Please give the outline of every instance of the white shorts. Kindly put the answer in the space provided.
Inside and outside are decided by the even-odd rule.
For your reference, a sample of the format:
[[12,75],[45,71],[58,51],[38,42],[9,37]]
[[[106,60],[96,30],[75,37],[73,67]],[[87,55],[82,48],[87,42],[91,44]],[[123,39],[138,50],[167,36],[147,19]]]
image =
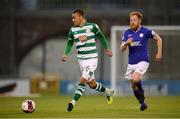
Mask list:
[[82,77],[86,79],[88,82],[92,80],[93,79],[95,79],[95,77],[94,73],[97,67],[98,62],[98,58],[94,58],[90,59],[84,59],[82,60],[78,59],[79,65],[80,65],[81,73]]
[[128,64],[127,69],[125,76],[126,79],[131,80],[132,78],[132,76],[134,72],[138,72],[139,73],[143,76],[144,74],[147,70],[149,66],[149,63],[144,61],[142,61],[136,64],[132,64],[134,65],[131,64]]

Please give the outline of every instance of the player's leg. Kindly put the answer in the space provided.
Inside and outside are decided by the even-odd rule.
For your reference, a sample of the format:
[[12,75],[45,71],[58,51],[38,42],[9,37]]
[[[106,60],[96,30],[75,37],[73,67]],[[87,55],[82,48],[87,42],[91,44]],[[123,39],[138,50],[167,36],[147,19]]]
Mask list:
[[149,63],[145,62],[141,62],[139,63],[138,63],[135,70],[132,75],[132,79],[131,81],[133,92],[135,96],[141,105],[140,110],[142,111],[146,109],[147,107],[146,103],[144,101],[145,99],[144,92],[141,81],[143,74],[146,72],[149,65]]
[[99,92],[105,92],[106,89],[105,88],[101,83],[95,81],[95,79],[90,80],[92,81],[87,82],[88,86],[92,89],[94,89]]
[[142,87],[141,79],[142,75],[138,72],[134,72],[132,78],[131,82],[132,86],[132,87],[134,94],[138,100],[140,102],[138,103],[143,103],[145,98],[144,97],[144,91]]
[[82,77],[80,78],[80,82],[77,87],[74,93],[72,101],[68,104],[67,111],[72,111],[72,110],[76,103],[80,98],[84,92],[85,88],[86,79]]
[[67,110],[70,111],[71,111],[76,103],[80,98],[84,91],[85,87],[85,83],[91,79],[94,75],[94,70],[96,69],[97,65],[97,58],[93,58],[95,59],[80,60],[79,61],[80,66],[82,75],[80,81],[79,85],[78,85],[73,97],[73,99],[68,105],[68,106]]
[[102,83],[94,81],[96,80],[94,79],[90,80],[92,81],[87,82],[87,83],[91,89],[93,89],[99,92],[103,92],[108,95],[111,95],[115,92],[111,89],[105,88],[102,84]]
[[133,77],[131,81],[133,92],[135,96],[141,105],[140,108],[141,111],[145,111],[143,110],[147,109],[147,106],[145,102],[143,101],[145,100],[144,91],[142,87],[141,80],[142,75],[138,72],[134,72],[133,75]]
[[69,103],[68,104],[67,111],[72,111],[72,110],[77,102],[79,100],[83,93],[85,89],[85,84],[87,81],[89,77],[86,75],[84,69],[85,71],[85,66],[84,62],[86,61],[83,60],[79,60],[79,63],[81,71],[82,76],[81,76],[79,84],[78,84],[76,89],[74,93],[72,101]]
[[103,85],[102,84],[95,81],[95,74],[94,73],[97,67],[98,60],[96,59],[98,58],[93,58],[95,59],[90,59],[85,63],[87,63],[87,67],[86,65],[84,72],[83,70],[83,76],[86,77],[87,81],[87,85],[88,84],[90,88],[95,89],[100,92],[105,92],[105,89]]
[[96,57],[95,59],[88,60],[90,61],[88,62],[89,66],[88,69],[90,74],[91,74],[89,78],[88,82],[87,82],[90,88],[94,89],[99,92],[104,92],[105,93],[107,98],[108,104],[111,104],[113,101],[112,96],[114,92],[114,90],[106,88],[99,82],[96,82],[95,78],[95,74],[94,73],[97,67],[98,61]]
[[87,83],[91,89],[93,89],[99,92],[104,92],[107,98],[108,104],[112,104],[113,100],[112,95],[113,97],[114,91],[114,90],[106,88],[99,82],[96,82],[95,79],[93,79],[88,82]]

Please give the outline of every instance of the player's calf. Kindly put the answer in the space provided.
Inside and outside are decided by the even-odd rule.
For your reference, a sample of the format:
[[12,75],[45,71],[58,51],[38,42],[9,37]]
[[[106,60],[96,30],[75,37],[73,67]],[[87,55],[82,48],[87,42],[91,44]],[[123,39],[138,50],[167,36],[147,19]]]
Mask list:
[[85,89],[85,84],[83,83],[79,83],[73,97],[73,100],[69,103],[68,104],[67,111],[72,111],[73,108],[77,101],[79,100],[83,93]]

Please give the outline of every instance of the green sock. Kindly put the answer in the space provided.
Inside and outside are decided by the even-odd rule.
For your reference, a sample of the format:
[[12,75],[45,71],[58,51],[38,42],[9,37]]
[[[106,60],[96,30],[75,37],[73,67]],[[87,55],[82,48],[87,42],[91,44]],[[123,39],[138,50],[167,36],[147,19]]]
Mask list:
[[77,88],[74,94],[73,99],[74,100],[77,102],[83,93],[85,88],[85,84],[79,84],[77,87]]
[[95,90],[101,92],[105,92],[105,88],[101,83],[97,82],[96,85],[96,86]]

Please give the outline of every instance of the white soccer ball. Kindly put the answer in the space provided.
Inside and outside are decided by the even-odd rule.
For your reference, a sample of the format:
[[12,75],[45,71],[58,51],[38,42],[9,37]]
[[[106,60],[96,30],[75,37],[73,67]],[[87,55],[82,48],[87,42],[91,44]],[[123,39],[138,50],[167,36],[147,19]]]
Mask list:
[[35,102],[31,100],[27,99],[29,100],[24,100],[21,105],[22,110],[26,113],[33,113],[31,112],[35,111]]

